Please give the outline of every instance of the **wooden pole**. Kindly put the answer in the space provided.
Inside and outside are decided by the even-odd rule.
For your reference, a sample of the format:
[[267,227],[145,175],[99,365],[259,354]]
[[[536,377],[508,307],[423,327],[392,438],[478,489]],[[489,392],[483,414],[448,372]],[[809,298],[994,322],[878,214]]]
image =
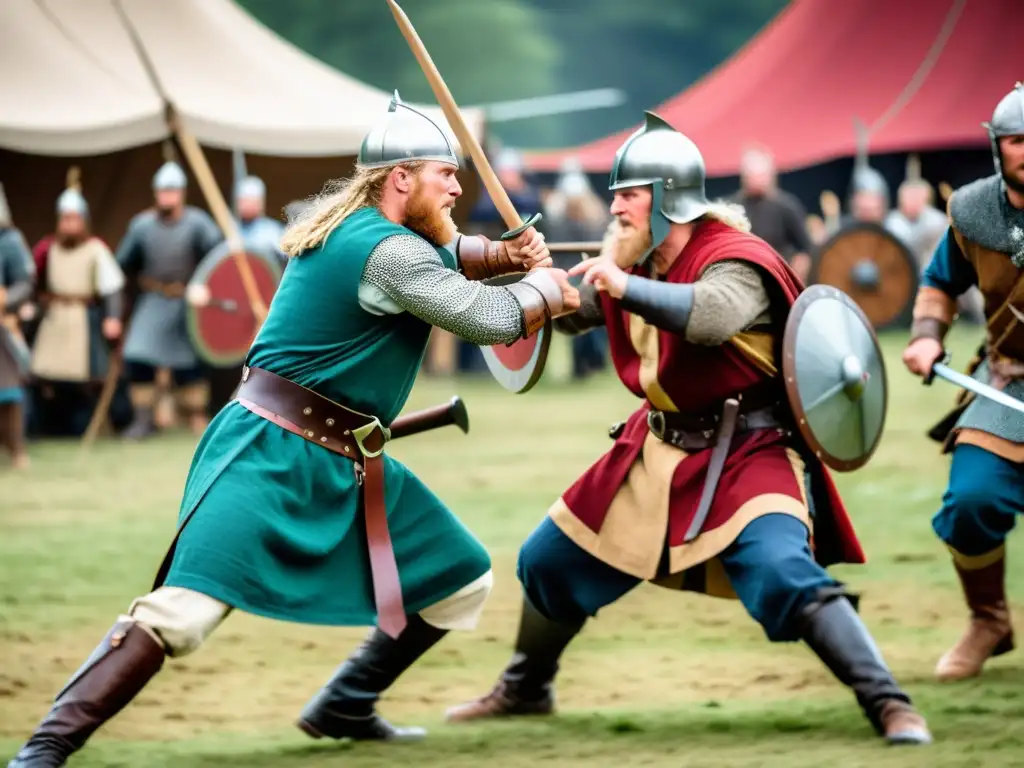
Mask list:
[[238,268],[247,298],[256,320],[255,334],[266,318],[267,308],[263,301],[245,252],[241,236],[224,198],[216,182],[203,150],[194,136],[187,128],[178,114],[172,110],[170,121],[171,125],[215,219],[226,238],[230,252]]

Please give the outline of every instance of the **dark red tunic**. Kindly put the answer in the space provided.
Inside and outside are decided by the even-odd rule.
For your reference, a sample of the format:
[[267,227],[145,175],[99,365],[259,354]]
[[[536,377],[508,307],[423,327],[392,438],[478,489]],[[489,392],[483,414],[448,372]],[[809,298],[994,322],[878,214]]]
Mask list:
[[[647,429],[646,416],[652,406],[665,411],[700,411],[778,375],[775,366],[776,339],[770,332],[746,332],[717,347],[689,343],[683,336],[649,326],[642,319],[623,310],[619,301],[601,293],[612,358],[624,386],[646,401],[631,417],[609,451],[590,467],[549,511],[552,518],[580,546],[615,567],[642,578],[654,579],[667,534],[673,575],[710,561],[729,545],[750,521],[764,514],[779,512],[794,515],[809,525],[816,558],[825,565],[836,562],[863,563],[864,556],[841,499],[826,468],[814,459],[826,493],[816,495],[815,521],[808,515],[803,460],[775,429],[734,436],[733,445],[700,536],[686,545],[682,541],[699,502],[712,449],[688,454],[655,438]],[[773,301],[791,306],[803,287],[793,272],[765,241],[713,220],[698,224],[689,242],[664,279],[671,283],[696,283],[706,268],[717,261],[741,259],[757,266],[775,283],[768,288]],[[715,592],[709,568],[700,591]],[[720,591],[731,592],[726,584]]]

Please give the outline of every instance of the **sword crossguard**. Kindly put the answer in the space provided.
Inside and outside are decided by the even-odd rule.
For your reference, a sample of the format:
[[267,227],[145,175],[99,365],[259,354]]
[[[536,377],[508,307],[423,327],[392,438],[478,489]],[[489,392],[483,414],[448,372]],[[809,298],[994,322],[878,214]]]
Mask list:
[[531,227],[542,220],[542,214],[537,212],[522,224],[514,229],[508,231],[501,235],[500,240],[505,241],[514,239]]
[[945,351],[932,365],[927,374],[923,379],[923,384],[927,386],[932,384],[936,375],[935,366],[939,364],[948,365],[951,360],[951,353]]

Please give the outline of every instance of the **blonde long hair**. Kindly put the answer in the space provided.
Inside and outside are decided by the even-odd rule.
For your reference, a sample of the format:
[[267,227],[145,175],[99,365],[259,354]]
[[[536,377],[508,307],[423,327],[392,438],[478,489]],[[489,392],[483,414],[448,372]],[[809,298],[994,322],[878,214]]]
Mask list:
[[[322,245],[333,230],[354,212],[364,207],[379,207],[385,182],[396,166],[380,168],[369,168],[357,165],[354,175],[347,179],[329,181],[307,209],[297,216],[284,233],[280,245],[281,251],[291,258]],[[416,173],[423,165],[422,161],[414,161],[400,165]]]

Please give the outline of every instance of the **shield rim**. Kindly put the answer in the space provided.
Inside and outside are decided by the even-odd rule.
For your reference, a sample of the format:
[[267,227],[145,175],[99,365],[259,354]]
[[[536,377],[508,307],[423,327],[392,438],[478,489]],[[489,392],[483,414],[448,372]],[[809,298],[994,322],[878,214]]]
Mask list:
[[[875,329],[865,313],[849,295],[837,287],[823,284],[817,284],[808,287],[798,296],[792,307],[786,322],[783,339],[783,377],[786,394],[799,432],[816,457],[833,470],[841,472],[851,472],[864,466],[874,455],[884,435],[888,412],[889,392],[886,364]],[[796,380],[794,347],[797,333],[808,307],[821,298],[838,298],[857,315],[867,329],[875,347],[882,373],[883,385],[883,401],[881,426],[870,448],[860,458],[849,460],[841,459],[828,452],[812,432],[808,423]]]
[[[552,331],[552,324],[549,318],[540,330],[525,339],[520,339],[512,343],[520,343],[536,337],[535,345],[529,361],[519,371],[512,371],[505,367],[495,353],[493,349],[510,345],[488,345],[479,347],[489,371],[494,379],[505,389],[515,394],[522,394],[533,388],[542,376],[546,365]],[[519,282],[528,274],[521,272],[510,272],[481,280],[485,284],[493,286],[506,286]]]
[[[206,307],[197,307],[186,301],[186,320],[189,337],[196,354],[204,363],[216,368],[230,368],[243,364],[248,352],[248,348],[240,355],[213,353],[199,332],[200,311]],[[250,247],[243,247],[246,256],[267,266],[275,281],[275,285],[279,285],[283,271],[272,256]],[[205,284],[213,272],[226,262],[234,257],[229,250],[219,259],[213,261],[208,265],[200,265],[189,282],[200,280]],[[257,330],[254,317],[254,337]]]
[[892,328],[905,328],[911,325],[915,298],[920,285],[920,269],[913,254],[907,245],[883,226],[875,222],[865,221],[855,221],[846,224],[831,235],[815,249],[810,272],[808,279],[809,284],[818,285],[829,285],[820,282],[820,268],[822,255],[840,239],[851,233],[867,231],[880,235],[895,244],[902,253],[906,262],[910,266],[911,282],[909,294],[903,307],[886,323],[876,326],[872,322],[872,327],[878,330],[886,330]]
[[504,366],[493,350],[494,347],[507,345],[480,346],[480,348],[489,370],[494,378],[503,388],[516,394],[522,394],[533,388],[542,376],[545,368],[551,339],[551,321],[547,320],[542,328],[526,339],[519,339],[515,344],[535,339],[534,348],[529,361],[520,370],[512,371]]

